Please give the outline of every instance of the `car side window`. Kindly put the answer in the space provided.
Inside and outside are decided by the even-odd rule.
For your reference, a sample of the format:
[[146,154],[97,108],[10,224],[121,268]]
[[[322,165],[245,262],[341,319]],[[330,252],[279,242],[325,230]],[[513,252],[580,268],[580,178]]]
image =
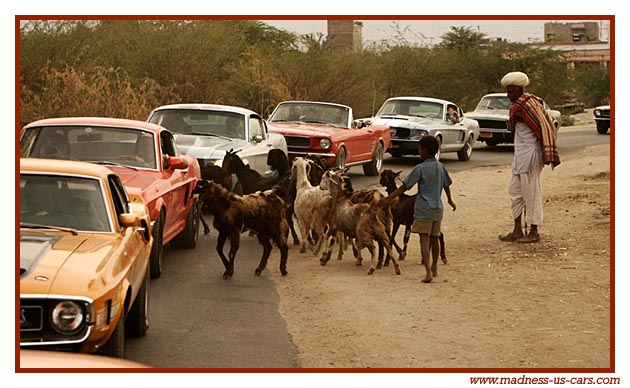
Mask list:
[[261,137],[259,138],[265,139],[265,134],[263,128],[263,124],[261,119],[257,117],[250,117],[249,122],[250,131],[249,138],[250,141],[255,139],[257,135]]

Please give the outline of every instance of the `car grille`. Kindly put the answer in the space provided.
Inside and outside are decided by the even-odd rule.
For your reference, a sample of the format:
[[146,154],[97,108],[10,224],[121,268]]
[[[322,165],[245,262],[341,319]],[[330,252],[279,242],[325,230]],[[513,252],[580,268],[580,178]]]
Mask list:
[[603,109],[601,110],[602,114],[602,117],[605,118],[610,118],[610,109]]
[[479,125],[480,129],[493,129],[508,130],[509,128],[508,122],[504,120],[490,120],[476,119]]
[[406,138],[410,137],[411,131],[410,133],[410,129],[406,128],[395,127],[391,127],[392,131],[392,137],[399,138]]
[[310,138],[308,137],[296,136],[285,136],[285,139],[288,147],[299,147],[308,148],[310,145]]

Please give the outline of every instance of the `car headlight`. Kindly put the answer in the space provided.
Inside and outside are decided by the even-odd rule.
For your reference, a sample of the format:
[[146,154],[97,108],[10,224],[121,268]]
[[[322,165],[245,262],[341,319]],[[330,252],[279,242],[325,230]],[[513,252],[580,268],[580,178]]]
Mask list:
[[319,141],[319,143],[321,148],[324,149],[328,149],[330,148],[332,144],[330,139],[326,138],[324,138]]
[[53,327],[61,334],[69,334],[79,329],[84,321],[85,316],[82,307],[78,304],[72,301],[60,301],[53,309],[51,313],[51,322]]
[[427,131],[422,130],[418,131],[419,138],[420,137],[425,137],[429,135]]
[[594,113],[595,116],[597,117],[601,116],[601,111],[599,110],[595,110]]

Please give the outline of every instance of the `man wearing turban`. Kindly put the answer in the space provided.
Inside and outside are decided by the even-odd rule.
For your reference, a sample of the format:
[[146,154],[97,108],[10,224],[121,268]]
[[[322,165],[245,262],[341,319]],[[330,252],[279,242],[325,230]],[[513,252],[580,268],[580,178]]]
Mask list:
[[[512,175],[508,189],[514,223],[513,231],[505,235],[499,236],[500,241],[514,241],[526,243],[539,242],[538,226],[542,224],[543,216],[542,193],[540,179],[543,166],[549,163],[553,168],[561,163],[556,144],[556,134],[552,123],[539,98],[533,94],[524,92],[524,88],[530,83],[527,75],[521,72],[512,72],[505,75],[501,81],[502,86],[506,88],[507,95],[512,103],[509,115],[510,128],[514,136],[514,157],[512,169]],[[523,213],[525,213],[525,225],[530,224],[530,230],[526,235],[523,231],[522,226]]]

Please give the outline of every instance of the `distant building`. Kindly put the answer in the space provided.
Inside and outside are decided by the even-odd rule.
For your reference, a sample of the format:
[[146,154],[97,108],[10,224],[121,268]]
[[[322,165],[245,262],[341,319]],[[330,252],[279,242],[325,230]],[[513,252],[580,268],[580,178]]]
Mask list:
[[610,66],[610,44],[606,36],[604,41],[601,38],[602,31],[598,22],[587,22],[559,23],[552,22],[544,24],[545,41],[543,45],[537,45],[541,48],[547,48],[552,50],[561,51],[567,62],[567,66],[571,68],[600,65],[606,67]]
[[558,23],[554,22],[550,22],[544,24],[545,43],[552,43],[556,44],[569,43],[577,43],[600,42],[600,30],[598,22]]
[[363,25],[361,21],[347,20],[327,20],[327,47],[331,49],[346,50],[355,51],[353,52],[361,51],[362,47],[362,29]]

